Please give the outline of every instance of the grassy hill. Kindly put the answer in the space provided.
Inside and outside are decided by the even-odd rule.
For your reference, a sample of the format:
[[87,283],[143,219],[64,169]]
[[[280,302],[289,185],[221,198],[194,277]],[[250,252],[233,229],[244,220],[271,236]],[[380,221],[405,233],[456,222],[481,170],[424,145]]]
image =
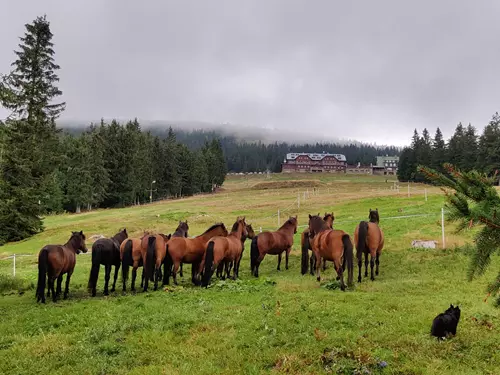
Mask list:
[[[409,198],[406,184],[397,193],[383,177],[334,175],[272,175],[272,179],[256,176],[231,176],[219,193],[116,210],[102,210],[76,215],[51,216],[45,219],[46,231],[28,240],[0,247],[0,259],[13,254],[28,255],[16,258],[16,278],[12,279],[12,259],[0,260],[0,373],[5,374],[69,373],[94,374],[232,374],[236,373],[349,374],[494,374],[500,362],[499,313],[490,303],[484,303],[484,289],[500,263],[497,257],[485,276],[472,282],[465,281],[468,259],[466,244],[473,234],[456,235],[450,225],[446,226],[446,249],[441,249],[440,211],[444,200],[439,189],[427,188],[428,201],[424,199],[424,186],[411,185]],[[132,294],[119,291],[107,297],[102,296],[104,269],[100,273],[97,298],[90,298],[86,288],[90,267],[90,255],[79,255],[70,287],[70,300],[37,305],[34,298],[37,273],[37,253],[46,243],[65,243],[72,230],[83,230],[87,237],[98,234],[109,236],[126,226],[130,236],[140,236],[145,229],[172,233],[179,220],[189,220],[190,235],[197,235],[215,222],[222,221],[230,228],[238,215],[245,215],[256,231],[277,228],[279,208],[281,223],[290,215],[298,215],[300,227],[295,239],[289,270],[276,271],[277,257],[266,256],[261,267],[259,280],[249,275],[249,245],[247,241],[239,281],[217,281],[207,290],[192,286],[188,277],[190,266],[185,265],[185,274],[180,286],[154,292]],[[344,293],[340,291],[331,265],[323,274],[321,284],[313,276],[300,274],[300,232],[307,226],[307,215],[335,211],[334,226],[351,234],[359,221],[367,218],[369,208],[378,208],[386,241],[378,276],[374,282],[365,281]],[[440,343],[429,336],[432,319],[451,303],[461,305],[462,315],[456,338]],[[411,249],[412,239],[430,239],[439,241],[438,249]]]

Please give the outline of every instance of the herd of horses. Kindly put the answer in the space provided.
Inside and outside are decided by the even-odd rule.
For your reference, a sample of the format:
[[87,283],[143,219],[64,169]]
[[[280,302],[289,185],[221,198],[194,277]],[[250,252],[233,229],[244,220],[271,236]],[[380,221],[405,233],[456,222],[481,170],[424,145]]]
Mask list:
[[[251,225],[246,223],[245,217],[238,217],[229,233],[223,223],[216,223],[196,237],[188,237],[189,227],[187,221],[180,221],[174,234],[153,233],[145,232],[141,238],[129,238],[125,228],[111,238],[100,238],[92,244],[92,263],[88,285],[91,295],[95,296],[100,267],[104,265],[105,273],[104,295],[108,295],[112,266],[114,266],[114,276],[111,292],[115,291],[119,270],[122,269],[122,289],[126,292],[130,266],[132,267],[131,290],[135,291],[137,269],[142,266],[141,288],[147,292],[151,281],[156,291],[160,282],[164,285],[169,285],[171,276],[177,286],[177,272],[183,277],[182,267],[184,263],[192,265],[191,280],[194,285],[208,287],[214,273],[221,279],[229,278],[238,279],[246,239],[251,239],[250,256],[251,273],[257,278],[259,274],[259,267],[266,254],[278,256],[277,270],[280,270],[282,256],[285,252],[285,268],[288,269],[289,257],[298,225],[297,216],[292,216],[276,231],[265,231],[256,235]],[[353,249],[353,241],[348,233],[333,228],[334,217],[333,213],[327,213],[322,217],[318,215],[309,215],[309,224],[301,236],[301,273],[306,275],[308,268],[313,276],[316,271],[317,280],[321,281],[320,268],[326,269],[327,261],[333,262],[342,292],[346,289],[343,273],[347,270],[347,285],[353,285],[354,262]],[[65,245],[47,245],[39,251],[38,262],[39,273],[36,294],[37,302],[45,303],[46,297],[52,296],[54,303],[60,297],[63,275],[66,274],[64,298],[68,297],[70,280],[76,264],[76,255],[87,250],[84,232],[73,232]],[[363,253],[365,258],[365,277],[368,277],[368,256],[370,256],[371,280],[374,280],[374,266],[376,265],[375,275],[379,274],[379,260],[384,243],[384,237],[379,225],[379,216],[378,209],[369,209],[369,221],[362,221],[355,227],[354,242],[356,247],[359,273],[357,282],[361,282],[362,261]],[[53,288],[57,280],[57,289]],[[309,258],[309,250],[313,254]]]

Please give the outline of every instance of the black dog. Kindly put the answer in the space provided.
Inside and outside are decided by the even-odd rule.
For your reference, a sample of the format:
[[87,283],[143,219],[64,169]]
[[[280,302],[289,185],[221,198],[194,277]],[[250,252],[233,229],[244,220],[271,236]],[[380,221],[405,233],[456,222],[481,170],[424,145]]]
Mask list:
[[456,335],[457,326],[460,318],[461,309],[457,306],[450,305],[450,306],[445,312],[438,315],[433,321],[431,329],[431,335],[436,337],[440,340],[446,338],[450,335]]

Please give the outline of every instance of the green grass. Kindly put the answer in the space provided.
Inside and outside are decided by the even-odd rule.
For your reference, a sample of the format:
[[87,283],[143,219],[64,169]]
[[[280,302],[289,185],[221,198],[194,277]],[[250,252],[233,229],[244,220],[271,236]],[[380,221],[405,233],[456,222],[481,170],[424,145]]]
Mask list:
[[[255,191],[252,186],[267,179],[263,176],[229,178],[220,194],[116,210],[103,210],[77,215],[62,215],[45,218],[46,231],[29,240],[0,247],[0,258],[14,253],[34,255],[18,258],[16,279],[11,278],[12,260],[0,260],[0,374],[124,374],[236,374],[284,373],[337,374],[369,373],[376,374],[497,374],[500,358],[499,312],[489,303],[483,303],[485,286],[495,275],[500,261],[496,257],[485,276],[471,282],[465,280],[469,254],[459,246],[471,241],[473,231],[458,236],[447,224],[447,249],[410,249],[411,239],[441,239],[440,215],[443,199],[439,189],[428,189],[428,202],[424,200],[422,186],[412,186],[412,195],[408,199],[405,185],[398,194],[390,190],[383,177],[310,175],[289,176],[273,175],[272,180],[295,179],[320,179],[320,195],[311,196],[296,209],[297,189]],[[335,227],[353,233],[357,221],[366,218],[370,207],[379,209],[386,243],[376,282],[364,281],[345,293],[340,291],[331,267],[324,273],[322,282],[318,284],[313,276],[300,276],[300,229],[297,233],[288,271],[276,272],[276,257],[265,257],[258,280],[250,276],[247,244],[239,281],[217,281],[207,290],[193,287],[188,280],[189,265],[180,286],[149,293],[102,295],[103,269],[98,284],[98,298],[89,298],[86,287],[90,266],[90,255],[78,255],[76,270],[71,282],[69,300],[39,306],[35,303],[33,287],[37,276],[36,254],[44,244],[65,242],[72,230],[83,230],[89,237],[94,234],[111,235],[125,225],[133,236],[148,228],[172,233],[179,219],[188,219],[191,236],[199,233],[220,219],[229,227],[239,215],[245,215],[255,228],[276,228],[278,207],[286,214],[299,214],[299,225],[307,225],[307,215],[335,211]],[[451,304],[461,304],[462,314],[457,337],[440,343],[428,336],[432,319]],[[425,217],[389,218],[415,214],[429,214]],[[388,364],[383,370],[378,365],[382,360]]]

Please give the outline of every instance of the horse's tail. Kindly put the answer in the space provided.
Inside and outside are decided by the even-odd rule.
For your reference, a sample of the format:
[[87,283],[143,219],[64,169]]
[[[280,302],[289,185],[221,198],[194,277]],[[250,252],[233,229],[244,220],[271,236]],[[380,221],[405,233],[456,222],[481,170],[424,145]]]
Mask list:
[[122,279],[124,283],[128,280],[129,267],[134,264],[133,263],[132,253],[133,249],[133,243],[131,239],[127,240],[124,246],[124,249],[122,259]]
[[153,269],[155,268],[156,260],[156,237],[151,235],[148,239],[148,244],[146,256],[146,264],[144,265],[146,269],[146,278],[150,280],[150,281],[154,281],[153,274]]
[[88,288],[92,290],[96,287],[97,282],[99,273],[101,256],[101,246],[98,242],[93,244],[92,249],[91,261],[92,263],[91,268],[88,285]]
[[259,256],[258,241],[258,236],[256,236],[252,239],[250,256],[251,260],[251,271],[253,272],[255,267],[257,266],[257,260]]
[[356,246],[358,259],[361,259],[360,255],[362,255],[366,250],[366,241],[368,233],[368,223],[365,221],[361,221],[358,227],[358,240]]
[[344,248],[344,258],[345,258],[347,262],[348,280],[348,286],[352,286],[353,284],[354,265],[353,262],[353,245],[349,235],[345,233],[342,237],[342,240]]
[[302,236],[302,250],[301,269],[301,273],[302,275],[306,274],[308,270],[309,260],[310,239],[309,238],[308,233],[303,233]]
[[212,271],[214,259],[214,241],[210,241],[208,244],[205,255],[205,260],[203,276],[201,285],[205,287],[207,287],[210,281],[212,275]]
[[44,301],[44,297],[46,282],[46,277],[48,269],[48,250],[44,247],[40,252],[38,258],[38,268],[39,272],[38,277],[37,290],[36,292],[37,302]]
[[169,284],[170,274],[171,276],[173,264],[173,260],[169,252],[169,246],[167,241],[166,248],[166,252],[164,262],[164,266],[165,278],[166,284]]

